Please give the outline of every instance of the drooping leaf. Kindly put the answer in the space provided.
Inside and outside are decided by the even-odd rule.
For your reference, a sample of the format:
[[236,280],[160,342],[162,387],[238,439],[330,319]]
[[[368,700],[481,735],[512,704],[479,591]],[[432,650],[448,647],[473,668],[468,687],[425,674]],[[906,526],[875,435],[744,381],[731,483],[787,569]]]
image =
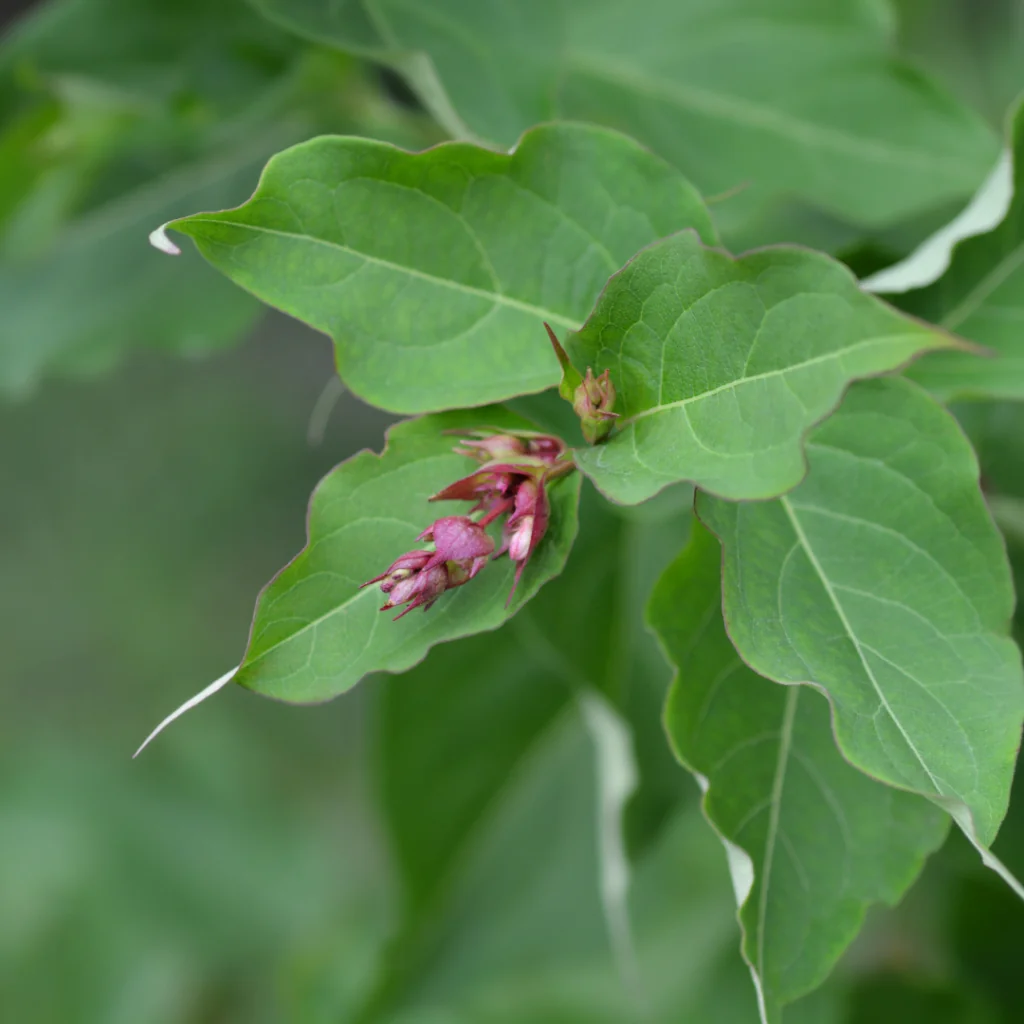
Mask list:
[[269,162],[254,197],[239,209],[184,218],[168,225],[193,237],[203,255],[232,279],[261,298],[334,337],[340,375],[354,392],[379,407],[403,413],[480,404],[546,388],[558,381],[558,365],[542,325],[545,320],[558,330],[581,325],[606,279],[642,246],[680,227],[693,226],[707,239],[712,235],[709,217],[697,193],[676,171],[629,140],[608,130],[579,126],[543,126],[528,133],[510,156],[463,144],[447,144],[415,155],[366,139],[323,137],[283,152]]
[[[716,1022],[755,1024],[753,997],[731,952],[735,928],[726,874],[712,837],[692,808],[678,810],[637,864],[630,888],[628,932],[610,936],[608,909],[602,894],[606,852],[600,843],[601,779],[572,681],[516,619],[490,637],[469,638],[434,650],[420,667],[385,684],[376,759],[385,800],[386,820],[409,897],[379,988],[360,1020],[411,1022],[437,1016],[454,1022],[579,1021],[612,1024],[636,1018],[642,1005],[652,1022],[699,1021],[714,1006]],[[616,960],[623,940],[633,965]]]
[[773,502],[735,506],[701,494],[696,505],[699,516],[722,540],[724,551],[724,612],[730,635],[740,654],[759,673],[784,683],[812,683],[831,700],[838,743],[849,762],[885,782],[924,794],[953,815],[970,839],[984,851],[991,842],[1005,813],[1024,711],[1020,653],[1007,634],[1014,596],[1004,549],[982,499],[975,456],[953,419],[913,383],[896,379],[860,383],[851,389],[840,410],[813,433],[807,445],[810,472],[800,488]]
[[529,423],[497,407],[406,421],[391,428],[383,454],[363,452],[337,467],[320,483],[310,503],[307,547],[265,588],[258,601],[248,648],[234,681],[260,693],[294,702],[322,701],[348,689],[370,671],[399,672],[416,664],[434,644],[498,627],[532,597],[543,583],[561,571],[576,533],[579,474],[557,480],[550,486],[551,514],[549,526],[507,607],[515,567],[506,557],[491,563],[472,582],[442,595],[430,612],[416,611],[395,622],[377,610],[383,599],[379,589],[360,585],[383,572],[403,553],[424,546],[415,538],[441,516],[465,514],[466,506],[428,502],[429,497],[472,470],[472,463],[452,451],[454,439],[443,431],[487,427],[529,429]]
[[532,123],[555,116],[597,121],[628,132],[680,167],[709,195],[750,183],[757,193],[789,193],[860,223],[887,223],[972,191],[996,153],[995,138],[980,118],[892,53],[894,25],[886,7],[875,0],[785,0],[767,5],[761,0],[645,0],[626,5],[614,0],[513,0],[378,0],[337,5],[324,0],[258,0],[258,7],[295,31],[347,50],[413,65],[407,80],[450,130],[509,144]]
[[849,381],[893,369],[925,349],[953,346],[953,339],[905,317],[860,290],[848,269],[823,255],[788,247],[769,248],[736,259],[706,247],[688,230],[645,249],[610,280],[589,320],[566,344],[576,365],[609,370],[617,392],[617,429],[605,444],[578,453],[578,464],[607,496],[618,502],[637,504],[671,483],[685,480],[730,499],[768,498],[794,487],[804,475],[803,434],[834,407]]
[[1011,121],[1011,142],[1014,164],[1014,199],[1002,223],[986,234],[967,239],[955,247],[950,267],[940,279],[928,287],[891,297],[900,307],[939,324],[991,350],[990,358],[978,359],[956,352],[936,353],[914,367],[911,376],[944,399],[956,397],[987,397],[1024,398],[1024,103],[1020,103]]
[[706,783],[705,811],[724,840],[747,853],[753,870],[741,900],[740,919],[744,929],[743,951],[759,982],[768,1022],[782,1019],[782,1007],[820,984],[859,930],[869,903],[897,901],[915,878],[926,856],[939,847],[949,824],[945,815],[922,798],[875,782],[842,760],[832,735],[827,702],[818,694],[802,686],[781,687],[761,677],[745,665],[730,642],[721,616],[720,545],[703,527],[697,527],[688,548],[669,567],[652,593],[648,616],[677,672],[665,712],[665,725],[679,759]]

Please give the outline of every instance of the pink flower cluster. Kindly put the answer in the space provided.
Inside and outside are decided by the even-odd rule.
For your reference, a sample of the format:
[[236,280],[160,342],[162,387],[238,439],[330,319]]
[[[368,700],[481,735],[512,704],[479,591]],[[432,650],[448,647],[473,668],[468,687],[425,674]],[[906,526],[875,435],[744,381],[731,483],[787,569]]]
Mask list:
[[[455,451],[481,462],[480,468],[434,495],[430,501],[452,500],[473,502],[468,515],[439,518],[416,539],[434,543],[434,550],[418,549],[403,554],[383,573],[362,585],[378,584],[388,598],[381,611],[407,604],[397,619],[418,606],[428,609],[443,592],[465,584],[480,572],[490,558],[507,554],[516,566],[510,601],[525,567],[546,532],[550,516],[547,483],[573,469],[573,463],[565,457],[566,447],[557,437],[527,433],[495,433],[479,431],[460,443]],[[501,542],[498,548],[485,529],[504,515]]]

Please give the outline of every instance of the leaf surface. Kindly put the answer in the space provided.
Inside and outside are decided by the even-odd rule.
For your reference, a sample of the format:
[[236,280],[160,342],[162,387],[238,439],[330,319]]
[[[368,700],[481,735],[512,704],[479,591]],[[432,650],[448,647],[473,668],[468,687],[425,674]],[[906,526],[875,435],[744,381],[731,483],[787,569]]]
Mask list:
[[697,193],[676,171],[628,139],[608,130],[579,126],[545,126],[529,132],[510,156],[464,144],[446,144],[416,155],[370,140],[326,136],[292,148],[270,160],[254,197],[239,209],[181,219],[169,226],[193,236],[203,255],[233,280],[266,301],[330,335],[335,340],[339,374],[357,394],[381,408],[411,413],[480,404],[549,387],[558,380],[558,366],[541,322],[563,330],[581,325],[607,278],[643,245],[687,225],[712,238],[710,219]]
[[891,297],[900,307],[941,325],[990,350],[989,358],[977,358],[954,352],[933,354],[912,369],[911,376],[942,398],[979,397],[1024,398],[1024,103],[1019,103],[1011,123],[1011,144],[1014,166],[1014,198],[1004,220],[989,233],[964,240],[954,250],[950,267],[938,281],[928,287]]
[[429,503],[430,496],[471,471],[474,463],[452,452],[454,439],[443,431],[484,427],[529,428],[529,423],[501,409],[495,408],[408,420],[391,428],[383,454],[362,452],[335,469],[318,485],[310,504],[307,547],[263,590],[257,605],[248,648],[234,681],[263,694],[298,703],[325,700],[349,689],[366,674],[377,671],[400,672],[418,663],[433,644],[498,627],[528,601],[547,580],[561,572],[577,530],[578,473],[556,481],[550,486],[551,516],[547,532],[534,553],[510,604],[505,607],[515,569],[507,557],[494,561],[469,583],[442,595],[430,612],[415,611],[398,621],[377,610],[384,598],[376,586],[361,588],[361,584],[383,572],[400,554],[422,547],[416,536],[441,516],[465,514],[464,503]]
[[324,0],[259,0],[259,8],[294,30],[349,51],[368,53],[392,63],[415,57],[405,75],[428,107],[457,135],[471,134],[508,145],[531,124],[557,116],[594,121],[623,129],[681,168],[709,195],[746,184],[763,194],[791,193],[861,224],[890,222],[972,191],[997,150],[993,134],[978,116],[893,54],[894,23],[886,6],[872,0],[785,0],[767,5],[761,0],[641,0],[627,5],[614,0],[411,0],[386,0],[338,5]]
[[950,812],[977,846],[988,848],[1005,813],[1024,711],[1020,653],[1007,634],[1014,595],[1003,544],[982,499],[974,453],[950,416],[914,384],[898,379],[862,383],[852,388],[839,411],[815,431],[807,445],[810,471],[801,487],[774,502],[734,506],[701,494],[696,505],[699,516],[722,540],[724,551],[724,612],[730,635],[742,657],[759,673],[783,683],[811,683],[830,696],[838,745],[851,763],[880,780],[925,795]]
[[728,639],[721,615],[720,545],[703,527],[697,527],[688,548],[668,567],[652,593],[647,614],[677,672],[665,710],[665,725],[678,758],[706,784],[705,811],[725,842],[744,851],[753,868],[740,895],[744,954],[758,978],[768,1021],[780,1021],[782,1007],[821,983],[859,930],[869,903],[895,903],[914,880],[928,854],[939,846],[949,825],[945,814],[917,795],[901,792],[866,777],[841,758],[832,736],[827,702],[806,687],[779,687],[747,668]]
[[617,393],[618,428],[605,444],[578,453],[577,462],[607,496],[622,503],[639,503],[669,484],[684,480],[729,499],[766,498],[793,488],[804,474],[803,436],[810,427],[833,409],[849,381],[893,369],[923,350],[954,345],[953,339],[907,318],[860,290],[848,269],[821,254],[790,247],[767,248],[736,259],[705,246],[688,230],[646,248],[610,280],[586,325],[567,344],[577,366],[610,371]]

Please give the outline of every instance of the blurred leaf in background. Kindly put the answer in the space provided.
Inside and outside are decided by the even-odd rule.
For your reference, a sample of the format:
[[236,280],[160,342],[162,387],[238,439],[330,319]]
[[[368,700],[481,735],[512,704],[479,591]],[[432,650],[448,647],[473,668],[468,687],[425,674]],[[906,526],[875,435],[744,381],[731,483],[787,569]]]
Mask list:
[[0,393],[22,394],[51,372],[91,373],[109,366],[131,348],[164,348],[194,356],[237,341],[260,315],[260,305],[209,269],[193,251],[170,262],[146,244],[148,232],[181,213],[237,205],[252,192],[263,164],[274,151],[319,131],[362,132],[421,146],[437,139],[437,132],[416,116],[392,111],[352,60],[306,48],[256,15],[244,0],[161,2],[157,0],[65,0],[40,6],[12,28],[0,46],[0,155],[13,154],[0,175]]

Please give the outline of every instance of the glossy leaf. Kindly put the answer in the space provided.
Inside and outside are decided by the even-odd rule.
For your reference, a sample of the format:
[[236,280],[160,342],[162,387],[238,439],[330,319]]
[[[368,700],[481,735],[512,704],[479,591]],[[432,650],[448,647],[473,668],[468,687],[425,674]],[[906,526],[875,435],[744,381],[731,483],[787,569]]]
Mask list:
[[731,638],[744,659],[758,672],[783,683],[813,683],[830,697],[839,747],[854,765],[888,783],[923,794],[950,812],[977,846],[988,847],[1005,813],[1024,712],[1020,654],[1007,633],[1014,600],[1004,548],[981,497],[976,459],[953,419],[916,386],[901,379],[862,383],[852,388],[839,411],[815,431],[807,445],[810,471],[805,482],[791,494],[769,503],[732,505],[701,495],[697,514],[722,540],[724,551],[724,611]]
[[990,350],[990,358],[978,359],[954,352],[934,354],[913,369],[912,376],[941,397],[987,397],[1024,398],[1024,104],[1019,104],[1012,123],[1011,142],[1014,164],[1014,200],[1002,223],[989,233],[962,241],[955,249],[950,267],[936,283],[893,298],[902,308],[933,321]]
[[192,236],[203,254],[238,285],[335,338],[339,374],[358,395],[389,411],[415,412],[479,404],[546,388],[558,381],[558,365],[542,325],[545,320],[558,330],[581,325],[607,278],[643,245],[680,227],[693,226],[707,239],[713,230],[698,194],[671,168],[628,139],[606,130],[579,126],[547,126],[529,132],[510,156],[462,144],[447,144],[415,155],[369,140],[326,136],[288,150],[269,161],[254,198],[236,210],[183,218],[168,226]]
[[804,474],[803,436],[810,427],[833,409],[850,380],[891,370],[925,349],[951,346],[953,339],[907,318],[861,291],[847,268],[820,254],[779,246],[735,258],[703,246],[693,232],[683,232],[644,250],[609,282],[589,320],[566,346],[576,365],[609,370],[617,392],[617,429],[605,444],[578,453],[578,464],[607,496],[621,503],[640,503],[670,483],[685,480],[730,499],[768,498],[794,487]]
[[768,1022],[782,1019],[782,1007],[821,983],[860,928],[868,905],[877,901],[895,903],[914,880],[926,856],[939,846],[949,825],[946,815],[923,799],[873,781],[842,760],[832,736],[827,702],[807,687],[779,687],[747,668],[728,639],[721,613],[720,544],[703,528],[696,528],[689,547],[669,567],[652,593],[648,616],[677,672],[666,707],[665,724],[678,758],[706,784],[705,812],[724,840],[748,855],[754,877],[747,877],[739,916],[744,929],[743,951],[759,982]]
[[416,536],[441,516],[464,514],[467,506],[431,503],[428,498],[472,469],[473,463],[453,452],[453,438],[442,431],[483,427],[528,427],[529,423],[498,408],[405,421],[390,429],[384,453],[363,452],[339,466],[320,482],[310,504],[307,548],[264,589],[257,605],[249,645],[235,681],[261,693],[297,703],[324,700],[349,689],[367,673],[379,671],[399,672],[416,664],[435,643],[497,628],[527,602],[547,580],[561,571],[576,533],[579,474],[557,480],[549,487],[552,510],[547,533],[534,553],[511,602],[505,607],[515,569],[507,557],[492,562],[470,583],[442,595],[430,612],[415,611],[398,621],[378,609],[384,598],[377,588],[360,585],[381,573],[402,553],[422,546]]
[[823,5],[819,0],[786,0],[766,6],[761,0],[643,0],[626,5],[614,0],[513,0],[378,0],[337,5],[324,0],[258,0],[259,7],[295,31],[342,48],[390,61],[415,59],[407,77],[427,106],[456,134],[472,133],[507,145],[535,121],[563,117],[601,122],[626,131],[681,168],[709,195],[752,183],[755,192],[793,194],[860,223],[886,223],[972,191],[995,156],[995,138],[980,118],[892,54],[894,26],[886,8],[874,0],[848,0]]

